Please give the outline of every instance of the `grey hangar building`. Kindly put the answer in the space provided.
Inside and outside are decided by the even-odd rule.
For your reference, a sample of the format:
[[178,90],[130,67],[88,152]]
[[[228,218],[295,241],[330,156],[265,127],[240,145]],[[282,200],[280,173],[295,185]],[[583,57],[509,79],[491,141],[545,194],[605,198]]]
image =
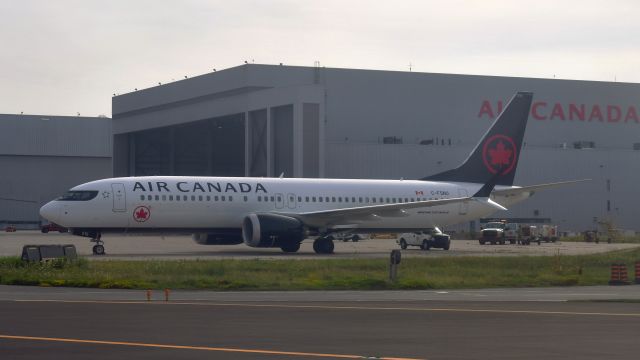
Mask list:
[[[530,199],[495,216],[558,224],[561,231],[580,231],[594,228],[596,221],[609,220],[621,229],[640,231],[640,223],[635,220],[640,176],[640,84],[624,83],[387,71],[250,64],[239,66],[113,97],[111,126],[107,141],[112,145],[110,176],[170,175],[335,178],[417,179],[456,167],[466,158],[503,107],[516,91],[533,91],[534,98],[514,185],[529,185],[576,179],[592,179],[586,182],[537,193]],[[476,224],[461,224],[458,230],[467,230]],[[106,177],[101,170],[90,177]]]

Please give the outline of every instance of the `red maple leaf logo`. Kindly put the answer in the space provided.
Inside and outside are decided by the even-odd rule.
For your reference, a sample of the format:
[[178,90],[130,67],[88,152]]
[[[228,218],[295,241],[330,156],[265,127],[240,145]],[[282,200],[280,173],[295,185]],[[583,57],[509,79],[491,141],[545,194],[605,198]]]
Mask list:
[[149,209],[147,207],[143,206],[138,206],[134,211],[134,220],[138,222],[143,222],[149,219],[150,213]]
[[510,159],[513,152],[512,150],[506,148],[503,142],[500,140],[494,149],[488,149],[488,153],[491,159],[491,164],[501,166],[510,164],[511,160]]
[[486,168],[490,171],[488,172],[495,174],[499,172],[503,175],[506,175],[514,170],[517,160],[517,148],[513,139],[508,136],[501,134],[497,134],[488,138],[484,143],[482,151],[482,159]]

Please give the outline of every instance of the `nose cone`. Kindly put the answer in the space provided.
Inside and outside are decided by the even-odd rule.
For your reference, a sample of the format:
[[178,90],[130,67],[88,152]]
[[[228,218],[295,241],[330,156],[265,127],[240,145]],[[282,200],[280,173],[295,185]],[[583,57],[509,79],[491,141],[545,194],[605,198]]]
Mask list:
[[55,201],[52,201],[48,203],[41,207],[40,212],[40,216],[44,218],[50,222],[57,223],[58,223],[59,217],[59,212],[60,207],[59,206]]

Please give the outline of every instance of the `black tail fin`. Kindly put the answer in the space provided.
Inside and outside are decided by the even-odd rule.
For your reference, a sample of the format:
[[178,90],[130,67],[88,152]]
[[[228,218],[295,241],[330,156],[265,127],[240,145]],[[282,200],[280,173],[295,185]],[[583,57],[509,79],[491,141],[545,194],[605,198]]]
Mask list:
[[522,144],[533,95],[529,92],[518,92],[512,98],[474,149],[464,162],[456,168],[421,179],[420,180],[484,183],[496,175],[495,184],[511,186],[513,182]]

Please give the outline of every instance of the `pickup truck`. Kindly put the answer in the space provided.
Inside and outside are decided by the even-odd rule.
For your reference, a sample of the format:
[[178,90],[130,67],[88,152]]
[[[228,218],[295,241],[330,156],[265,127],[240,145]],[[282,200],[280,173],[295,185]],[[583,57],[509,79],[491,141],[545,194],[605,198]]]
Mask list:
[[400,234],[397,243],[400,245],[401,249],[405,249],[409,246],[417,246],[424,250],[429,250],[432,248],[441,248],[445,250],[450,250],[450,236],[443,233],[437,228],[420,231]]
[[493,245],[498,244],[505,244],[507,241],[511,244],[515,244],[518,240],[518,224],[509,224],[505,221],[497,221],[493,222],[489,222],[481,228],[481,235],[479,239],[480,246],[486,243],[489,243]]

